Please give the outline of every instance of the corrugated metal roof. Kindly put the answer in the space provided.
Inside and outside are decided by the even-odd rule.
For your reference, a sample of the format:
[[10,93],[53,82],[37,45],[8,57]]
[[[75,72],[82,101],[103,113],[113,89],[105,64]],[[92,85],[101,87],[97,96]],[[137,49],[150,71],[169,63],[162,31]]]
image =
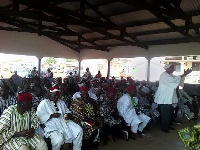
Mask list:
[[79,33],[83,32],[90,31],[88,28],[78,25],[68,25],[68,28],[73,31]]
[[97,32],[91,32],[93,33],[89,33],[83,34],[83,37],[90,39],[93,38],[103,37],[105,36]]
[[200,15],[192,17],[192,21],[195,23],[200,23]]
[[179,39],[177,38],[183,38],[184,36],[177,32],[172,32],[168,33],[158,34],[154,34],[148,35],[138,36],[137,39],[144,42],[157,40],[168,39],[177,39],[175,38]]
[[[167,42],[168,39],[178,39],[176,43],[193,42],[200,42],[197,36],[200,36],[199,30],[200,26],[200,0],[182,0],[178,8],[174,2],[175,1],[165,1],[164,4],[162,0],[158,1],[147,0],[141,1],[132,1],[126,0],[122,1],[108,0],[86,0],[84,5],[84,13],[81,14],[82,11],[80,1],[55,1],[48,2],[48,0],[42,0],[43,2],[39,3],[33,0],[26,1],[22,0],[18,0],[13,3],[9,0],[0,0],[0,17],[2,22],[7,23],[0,26],[0,30],[14,31],[17,27],[17,31],[28,31],[49,37],[50,38],[67,46],[76,47],[75,51],[79,51],[78,47],[80,46],[80,50],[83,49],[84,43],[88,46],[95,47],[98,49],[103,48],[102,50],[108,51],[108,47],[105,47],[105,45],[112,45],[116,44],[116,46],[125,44],[134,46],[138,46],[146,49],[150,45],[155,43],[159,45],[159,40]],[[146,45],[145,41],[153,41],[148,45]],[[192,21],[189,21],[190,17],[192,17]],[[15,3],[19,1],[19,5]]]
[[180,6],[184,12],[191,13],[192,13],[200,9],[200,0],[182,0]]
[[146,10],[142,10],[140,11],[132,12],[125,14],[120,15],[111,17],[110,19],[114,22],[119,25],[127,24],[131,22],[138,21],[140,21],[152,19],[156,18],[153,14]]
[[131,27],[129,27],[125,30],[129,33],[134,33],[141,32],[150,31],[162,29],[166,29],[171,28],[163,22],[159,22],[161,23],[155,23],[147,25],[139,26]]
[[115,45],[113,44],[119,44],[124,43],[118,40],[112,39],[108,39],[110,40],[102,40],[96,41],[96,44],[103,45],[113,45],[111,44]]

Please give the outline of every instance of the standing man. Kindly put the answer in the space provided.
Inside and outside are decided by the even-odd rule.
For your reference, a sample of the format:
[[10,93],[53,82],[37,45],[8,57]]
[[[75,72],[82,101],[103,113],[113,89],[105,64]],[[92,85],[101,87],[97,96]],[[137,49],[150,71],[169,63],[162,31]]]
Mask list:
[[33,70],[31,72],[31,77],[33,78],[39,74],[37,74],[38,72],[36,69],[36,67],[33,67]]
[[167,70],[161,74],[160,77],[159,82],[159,86],[157,91],[155,95],[155,103],[159,104],[158,105],[161,116],[161,131],[166,132],[164,133],[169,133],[169,129],[171,129],[173,130],[174,128],[170,126],[173,108],[172,104],[176,104],[178,101],[177,95],[176,93],[176,89],[183,80],[180,80],[187,75],[193,71],[190,69],[184,70],[184,72],[182,75],[178,76],[176,76],[172,74],[174,71],[174,65],[170,64],[166,64],[163,69]]
[[90,88],[90,81],[92,77],[91,75],[91,71],[90,73],[88,66],[86,69],[86,71],[82,78],[83,78],[86,84],[86,86]]

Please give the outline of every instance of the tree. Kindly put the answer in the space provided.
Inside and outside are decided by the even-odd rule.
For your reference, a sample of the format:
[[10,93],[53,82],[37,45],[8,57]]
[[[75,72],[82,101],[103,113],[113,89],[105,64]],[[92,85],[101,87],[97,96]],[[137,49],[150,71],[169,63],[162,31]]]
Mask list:
[[47,57],[45,61],[46,64],[50,65],[51,64],[55,64],[56,62],[55,58],[53,57]]
[[77,60],[75,59],[66,59],[66,62],[77,62]]

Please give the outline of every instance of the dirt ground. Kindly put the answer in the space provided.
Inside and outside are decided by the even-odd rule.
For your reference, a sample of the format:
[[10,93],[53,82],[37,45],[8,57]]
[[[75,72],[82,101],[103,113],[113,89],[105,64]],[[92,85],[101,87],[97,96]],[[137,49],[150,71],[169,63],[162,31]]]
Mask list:
[[145,131],[146,134],[149,134],[153,137],[146,137],[144,136],[143,138],[135,140],[129,139],[131,140],[127,141],[121,139],[117,139],[116,142],[111,142],[109,141],[107,145],[105,145],[101,142],[99,146],[99,150],[187,150],[184,146],[182,142],[180,140],[176,131],[185,127],[190,126],[197,124],[191,121],[189,122],[186,118],[182,118],[182,117],[178,119],[181,119],[182,123],[181,125],[174,124],[173,126],[176,130],[170,130],[170,133],[165,133],[159,130],[159,124],[157,123],[153,123],[150,130],[149,131]]

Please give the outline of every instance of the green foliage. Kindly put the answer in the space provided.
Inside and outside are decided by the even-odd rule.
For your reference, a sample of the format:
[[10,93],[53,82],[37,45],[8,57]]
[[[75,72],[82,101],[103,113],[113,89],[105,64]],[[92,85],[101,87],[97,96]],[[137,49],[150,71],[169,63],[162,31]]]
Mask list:
[[77,60],[75,59],[66,59],[66,62],[77,62]]
[[45,63],[50,64],[55,64],[56,62],[55,58],[53,57],[47,57],[45,61]]

